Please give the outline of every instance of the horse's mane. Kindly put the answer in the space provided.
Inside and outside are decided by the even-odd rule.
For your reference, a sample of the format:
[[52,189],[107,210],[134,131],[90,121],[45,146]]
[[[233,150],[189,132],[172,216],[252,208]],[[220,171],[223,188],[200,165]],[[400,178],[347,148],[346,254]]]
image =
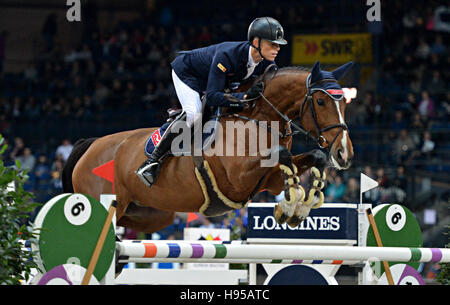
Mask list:
[[265,81],[273,78],[277,75],[285,73],[298,72],[311,72],[311,68],[300,66],[286,66],[288,67],[283,67],[275,70],[271,70],[265,74],[264,79]]
[[306,67],[302,66],[288,66],[286,67],[281,68],[279,69],[280,73],[282,71],[292,71],[290,70],[297,71],[302,71],[311,72],[311,68]]

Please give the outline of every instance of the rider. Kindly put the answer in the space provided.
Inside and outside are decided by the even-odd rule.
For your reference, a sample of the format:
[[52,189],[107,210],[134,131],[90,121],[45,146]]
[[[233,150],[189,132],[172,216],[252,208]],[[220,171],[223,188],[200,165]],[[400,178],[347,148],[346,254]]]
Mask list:
[[201,114],[202,110],[201,94],[206,91],[206,101],[209,106],[233,107],[238,110],[243,108],[242,100],[257,98],[264,88],[261,82],[256,83],[246,92],[224,94],[224,91],[231,82],[240,82],[247,79],[251,76],[261,76],[269,65],[273,64],[281,45],[287,45],[281,24],[272,17],[261,17],[254,20],[248,28],[248,41],[234,42],[225,42],[189,51],[184,51],[171,62],[173,83],[179,100],[184,110],[167,129],[151,155],[140,167],[136,172],[137,176],[149,187],[155,180],[162,158],[170,149],[172,140],[179,134],[170,131],[175,121],[186,120],[186,123],[190,128]]

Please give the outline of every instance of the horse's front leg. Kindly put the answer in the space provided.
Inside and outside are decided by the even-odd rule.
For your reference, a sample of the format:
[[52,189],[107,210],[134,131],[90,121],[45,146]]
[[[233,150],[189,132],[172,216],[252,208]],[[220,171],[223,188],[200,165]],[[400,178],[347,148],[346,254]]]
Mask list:
[[287,223],[292,227],[298,226],[309,214],[311,208],[318,208],[324,203],[324,195],[322,190],[325,186],[326,180],[326,175],[324,171],[327,163],[326,155],[321,150],[314,150],[307,153],[301,154],[293,157],[293,162],[299,170],[299,175],[303,174],[306,170],[310,169],[311,171],[308,189],[306,192],[306,198],[300,202],[297,203],[294,215],[287,219]]
[[279,224],[282,224],[295,215],[295,211],[298,203],[303,201],[305,197],[305,192],[301,185],[299,184],[300,180],[297,174],[298,171],[296,165],[292,161],[292,156],[290,152],[286,149],[280,145],[279,152],[279,167],[281,171],[281,175],[284,180],[284,184],[283,191],[284,189],[285,198],[275,206],[274,211],[274,216],[276,220]]
[[325,187],[326,179],[325,168],[328,164],[327,157],[321,150],[316,149],[306,153],[298,155],[293,157],[293,162],[299,169],[299,176],[303,174],[307,170],[311,169],[310,176],[309,185],[307,193],[308,197],[305,201],[305,204],[310,205],[312,204],[312,208],[319,208],[323,201],[323,193],[320,191]]
[[320,149],[316,149],[305,153],[297,155],[292,157],[292,161],[298,169],[298,175],[301,176],[304,172],[313,167],[315,167],[323,172],[328,163],[327,157]]

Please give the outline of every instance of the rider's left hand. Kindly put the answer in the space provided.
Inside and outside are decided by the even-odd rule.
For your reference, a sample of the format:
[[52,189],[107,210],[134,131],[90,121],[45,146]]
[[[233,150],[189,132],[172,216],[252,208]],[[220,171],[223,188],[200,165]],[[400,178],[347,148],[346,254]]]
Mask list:
[[244,96],[244,99],[253,99],[259,97],[260,93],[262,93],[264,89],[264,85],[262,81],[258,81],[250,88],[249,88]]
[[241,100],[230,94],[224,94],[224,96],[229,102],[227,105],[227,107],[229,107],[233,109],[234,111],[239,112],[248,107],[249,106],[245,103],[241,101]]

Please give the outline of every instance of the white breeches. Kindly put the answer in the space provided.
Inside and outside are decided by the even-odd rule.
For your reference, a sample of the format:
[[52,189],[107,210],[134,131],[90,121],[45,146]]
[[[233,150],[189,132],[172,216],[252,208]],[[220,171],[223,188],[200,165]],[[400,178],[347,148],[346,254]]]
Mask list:
[[192,89],[182,81],[179,78],[172,69],[172,76],[175,89],[178,98],[181,104],[183,109],[186,113],[186,122],[189,128],[194,124],[194,121],[201,117],[202,109],[202,104],[201,99],[199,93]]

